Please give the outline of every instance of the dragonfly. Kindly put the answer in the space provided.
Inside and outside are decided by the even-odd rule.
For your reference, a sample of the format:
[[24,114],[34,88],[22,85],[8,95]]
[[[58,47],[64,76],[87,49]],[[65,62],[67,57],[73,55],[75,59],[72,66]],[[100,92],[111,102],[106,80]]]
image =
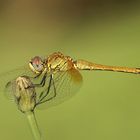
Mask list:
[[[4,93],[6,93],[6,96],[11,99],[16,97],[16,101],[19,105],[21,99],[20,94],[15,94],[16,90],[15,92],[16,87],[18,84],[18,80],[20,81],[21,80],[24,85],[24,89],[28,91],[31,91],[32,95],[29,96],[32,102],[33,99],[33,105],[31,109],[38,108],[42,109],[43,108],[47,108],[61,103],[65,101],[75,95],[80,88],[82,84],[83,79],[81,74],[80,71],[84,71],[85,70],[89,71],[93,70],[94,71],[98,70],[103,71],[108,71],[119,72],[136,74],[140,74],[140,68],[133,68],[117,66],[111,66],[99,64],[80,59],[81,60],[75,60],[70,57],[65,55],[60,52],[55,52],[43,58],[39,56],[36,56],[31,59],[27,64],[27,65],[2,75],[0,79],[4,78],[0,84],[0,89],[4,89]],[[20,89],[21,91],[21,89],[20,85],[18,89],[19,90]]]

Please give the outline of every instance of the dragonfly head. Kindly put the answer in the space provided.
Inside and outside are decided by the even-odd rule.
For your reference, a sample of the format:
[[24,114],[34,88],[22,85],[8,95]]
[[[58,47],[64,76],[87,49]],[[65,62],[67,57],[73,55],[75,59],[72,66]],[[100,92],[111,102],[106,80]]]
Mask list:
[[39,74],[43,72],[44,68],[44,63],[42,59],[43,58],[38,57],[40,56],[36,56],[30,60],[29,65],[30,68],[34,73]]

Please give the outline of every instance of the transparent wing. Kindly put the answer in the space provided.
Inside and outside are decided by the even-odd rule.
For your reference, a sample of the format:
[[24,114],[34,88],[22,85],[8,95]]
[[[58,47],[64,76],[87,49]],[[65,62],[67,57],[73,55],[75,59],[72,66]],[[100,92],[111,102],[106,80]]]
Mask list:
[[[13,83],[11,82],[14,81],[17,77],[21,76],[25,76],[25,75],[30,77],[34,77],[35,75],[30,69],[28,66],[27,64],[27,66],[23,66],[17,69],[7,72],[0,74],[0,92],[5,94],[7,96],[5,97],[11,98],[12,97],[10,93],[12,92],[8,91],[10,92],[7,92],[8,84],[9,82]],[[10,88],[9,89],[10,91]]]
[[52,78],[51,83],[50,82],[51,75],[47,77],[45,86],[43,88],[39,88],[36,90],[37,96],[37,100],[39,101],[41,97],[42,97],[48,92],[49,86],[50,84],[50,89],[48,94],[47,95],[42,101],[42,103],[38,104],[37,107],[39,109],[43,109],[60,104],[61,103],[75,95],[75,94],[81,86],[82,84],[82,77],[78,70],[74,69],[72,69],[65,72],[58,72],[54,74]]
[[15,81],[14,80],[9,82],[6,84],[4,91],[4,95],[7,96],[5,97],[13,101],[15,100],[14,97],[14,93],[15,89],[14,91],[15,83]]

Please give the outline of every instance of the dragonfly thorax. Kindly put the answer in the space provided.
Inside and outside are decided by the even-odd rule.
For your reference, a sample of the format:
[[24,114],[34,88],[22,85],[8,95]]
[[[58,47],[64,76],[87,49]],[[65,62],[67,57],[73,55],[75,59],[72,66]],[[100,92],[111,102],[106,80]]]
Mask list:
[[56,53],[54,53],[48,56],[48,58],[46,60],[45,65],[46,63],[46,67],[48,70],[57,71],[66,71],[72,69],[74,66],[72,58],[68,57],[69,56],[64,56],[62,53],[58,52]]

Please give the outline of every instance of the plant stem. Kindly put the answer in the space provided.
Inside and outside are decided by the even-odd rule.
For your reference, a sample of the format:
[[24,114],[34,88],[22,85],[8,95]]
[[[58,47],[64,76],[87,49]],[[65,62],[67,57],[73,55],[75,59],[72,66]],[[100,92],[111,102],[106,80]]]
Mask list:
[[41,134],[36,120],[34,112],[26,112],[25,114],[27,119],[33,135],[34,136],[34,140],[41,140]]

